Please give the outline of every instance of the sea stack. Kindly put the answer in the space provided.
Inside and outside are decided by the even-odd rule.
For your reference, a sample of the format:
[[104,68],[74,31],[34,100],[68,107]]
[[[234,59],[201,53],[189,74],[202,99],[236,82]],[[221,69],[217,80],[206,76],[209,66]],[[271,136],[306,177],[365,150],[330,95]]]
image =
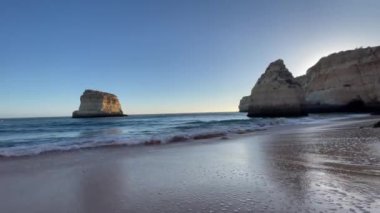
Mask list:
[[283,60],[279,59],[279,60],[272,62],[268,67],[265,72],[259,79],[251,92],[250,98],[246,98],[251,101],[249,104],[243,102],[243,106],[248,105],[248,116],[253,117],[270,117],[293,116],[301,116],[306,114],[303,109],[304,93],[300,84],[293,77],[284,64]]
[[81,118],[102,117],[112,117],[125,116],[122,111],[121,106],[118,99],[116,95],[109,93],[93,90],[85,90],[80,99],[81,103],[80,104],[79,110],[73,112],[72,117],[75,118]]

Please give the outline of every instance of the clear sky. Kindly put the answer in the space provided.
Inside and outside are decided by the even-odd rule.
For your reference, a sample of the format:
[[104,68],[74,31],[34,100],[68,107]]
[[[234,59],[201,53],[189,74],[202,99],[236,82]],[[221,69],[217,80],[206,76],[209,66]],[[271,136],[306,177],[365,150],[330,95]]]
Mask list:
[[129,114],[151,113],[229,111],[236,111],[241,96],[248,95],[255,82],[271,61],[282,58],[289,69],[296,76],[301,75],[321,57],[333,52],[361,47],[380,45],[380,0],[296,0],[292,1],[216,0],[170,0],[133,1],[127,0],[93,0],[89,1],[75,0],[0,0],[0,117],[51,116],[68,116],[79,107],[79,97],[86,88],[95,89],[115,93],[119,98],[125,112]]

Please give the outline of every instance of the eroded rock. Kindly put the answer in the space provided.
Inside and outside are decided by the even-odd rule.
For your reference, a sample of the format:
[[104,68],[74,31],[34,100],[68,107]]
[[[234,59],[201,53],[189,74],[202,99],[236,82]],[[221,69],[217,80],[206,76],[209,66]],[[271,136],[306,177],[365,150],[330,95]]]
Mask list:
[[85,90],[80,99],[81,101],[80,105],[79,110],[73,112],[72,118],[77,118],[100,117],[106,117],[125,116],[122,111],[121,106],[118,99],[116,95],[109,93],[93,90]]
[[262,75],[253,89],[249,98],[245,97],[240,102],[239,108],[245,109],[248,105],[248,116],[291,116],[301,114],[315,112],[365,112],[380,113],[380,46],[374,47],[362,48],[335,53],[321,59],[312,67],[308,69],[307,74],[294,79],[281,60],[274,62],[267,68],[266,72]]
[[380,104],[380,47],[369,47],[335,53],[321,59],[312,67],[307,71],[305,87],[305,99],[308,111],[314,112],[335,111],[378,111]]
[[264,74],[259,79],[251,92],[248,112],[248,116],[272,117],[289,116],[297,116],[306,115],[303,109],[304,99],[304,95],[302,87],[293,77],[284,64],[283,60],[279,59],[269,65]]
[[239,112],[248,112],[249,107],[251,100],[250,101],[250,96],[245,96],[240,100],[239,107]]

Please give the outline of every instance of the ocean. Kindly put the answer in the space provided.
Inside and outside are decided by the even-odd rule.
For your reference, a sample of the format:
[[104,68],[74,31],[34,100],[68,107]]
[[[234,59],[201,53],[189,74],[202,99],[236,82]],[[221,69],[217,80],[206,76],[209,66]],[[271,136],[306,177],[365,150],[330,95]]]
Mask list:
[[249,133],[277,125],[287,125],[317,122],[326,122],[331,119],[338,119],[353,115],[332,114],[328,115],[312,115],[307,117],[293,118],[248,118],[245,113],[234,113],[206,113],[184,114],[140,115],[131,115],[127,117],[96,118],[84,119],[74,119],[70,117],[34,118],[0,119],[0,156],[3,157],[33,155],[51,151],[61,151],[95,147],[124,145],[129,146],[138,145],[161,144],[177,142],[193,142],[201,139],[220,138],[226,138]]

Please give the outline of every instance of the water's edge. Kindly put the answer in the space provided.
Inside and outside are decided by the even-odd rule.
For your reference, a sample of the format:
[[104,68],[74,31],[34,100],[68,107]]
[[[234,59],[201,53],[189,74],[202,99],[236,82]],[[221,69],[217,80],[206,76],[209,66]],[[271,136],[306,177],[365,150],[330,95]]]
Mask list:
[[139,115],[120,118],[100,118],[86,119],[54,118],[3,119],[0,123],[0,157],[8,157],[38,155],[42,153],[101,147],[147,145],[153,145],[184,142],[190,142],[217,138],[222,139],[226,139],[254,133],[274,126],[285,125],[306,124],[328,122],[332,120],[343,119],[353,117],[369,116],[367,115],[334,114],[324,115],[313,115],[305,117],[295,118],[248,118],[242,113],[202,113],[198,114],[145,115]]

